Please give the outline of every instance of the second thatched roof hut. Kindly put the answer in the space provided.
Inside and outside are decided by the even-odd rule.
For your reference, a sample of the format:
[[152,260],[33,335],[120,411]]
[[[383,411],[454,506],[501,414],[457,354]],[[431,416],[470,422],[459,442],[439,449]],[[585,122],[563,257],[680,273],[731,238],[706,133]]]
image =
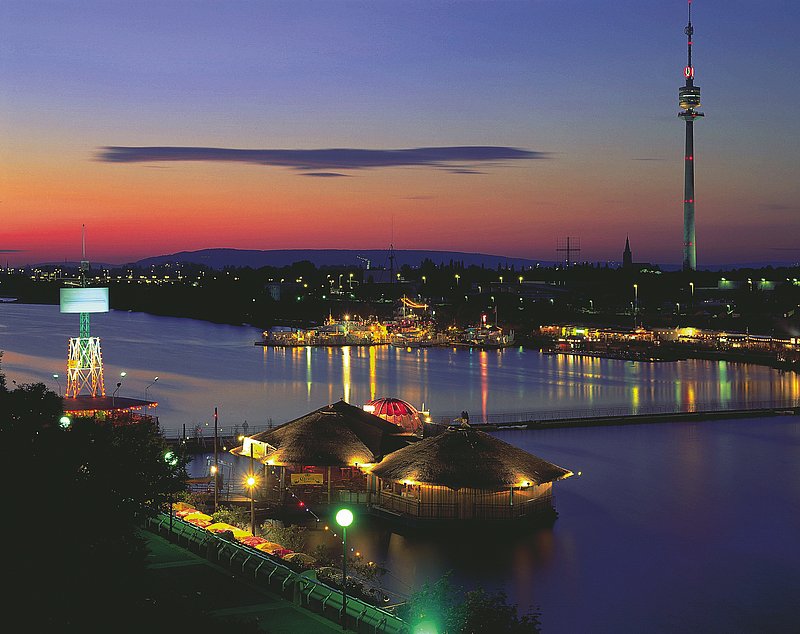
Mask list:
[[425,439],[392,453],[370,470],[373,481],[370,488],[373,507],[419,519],[501,519],[534,515],[545,509],[552,511],[551,496],[553,482],[571,476],[571,472],[481,431],[462,426],[451,428],[441,434]]

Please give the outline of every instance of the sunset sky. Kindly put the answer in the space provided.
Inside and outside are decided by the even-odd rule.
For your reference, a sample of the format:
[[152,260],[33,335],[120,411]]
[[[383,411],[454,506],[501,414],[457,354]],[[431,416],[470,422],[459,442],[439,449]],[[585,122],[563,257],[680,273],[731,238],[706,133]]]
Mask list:
[[[619,260],[628,234],[636,260],[672,264],[682,261],[683,123],[678,118],[677,92],[686,60],[686,0],[344,1],[220,1],[1,0],[0,9],[0,257],[14,264],[80,259],[81,224],[87,227],[87,256],[94,261],[122,263],[148,256],[212,247],[259,249],[308,248],[438,249],[554,260],[559,238],[579,237],[582,260]],[[706,115],[695,130],[698,265],[800,260],[800,43],[800,7],[789,0],[693,0],[694,65]]]

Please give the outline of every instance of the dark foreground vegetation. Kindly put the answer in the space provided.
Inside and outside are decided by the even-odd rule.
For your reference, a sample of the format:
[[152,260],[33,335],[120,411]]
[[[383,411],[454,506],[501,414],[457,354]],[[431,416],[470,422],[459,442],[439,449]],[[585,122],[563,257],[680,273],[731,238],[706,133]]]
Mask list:
[[179,601],[159,602],[152,594],[145,563],[146,549],[139,528],[141,516],[164,503],[169,492],[179,489],[186,477],[183,460],[171,464],[163,458],[169,450],[152,424],[116,426],[81,417],[64,422],[61,398],[40,383],[10,387],[0,370],[0,443],[4,450],[4,468],[8,477],[3,547],[5,620],[17,623],[20,631],[41,632],[118,632],[165,631],[172,628],[209,626],[204,612],[183,610]]

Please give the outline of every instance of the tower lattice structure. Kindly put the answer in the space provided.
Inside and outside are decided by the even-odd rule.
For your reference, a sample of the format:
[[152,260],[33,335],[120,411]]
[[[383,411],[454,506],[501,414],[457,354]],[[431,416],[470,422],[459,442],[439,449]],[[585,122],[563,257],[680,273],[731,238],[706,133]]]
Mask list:
[[[86,390],[91,397],[105,396],[105,391],[100,337],[92,337],[90,331],[90,313],[81,311],[79,319],[79,337],[69,338],[67,369],[67,385],[66,396],[74,398]],[[80,284],[82,288],[87,288],[87,275],[89,268],[89,263],[85,254],[85,236],[82,236],[82,259],[80,265]]]
[[694,70],[692,62],[693,28],[691,20],[691,12],[692,0],[688,0],[688,23],[684,31],[687,36],[687,48],[688,61],[684,69],[685,85],[679,88],[679,102],[681,109],[677,116],[685,121],[684,188],[684,198],[683,202],[684,216],[683,247],[683,270],[696,270],[695,196],[694,187],[694,148],[693,127],[695,120],[705,115],[697,110],[701,105],[700,98],[700,87],[694,84]]

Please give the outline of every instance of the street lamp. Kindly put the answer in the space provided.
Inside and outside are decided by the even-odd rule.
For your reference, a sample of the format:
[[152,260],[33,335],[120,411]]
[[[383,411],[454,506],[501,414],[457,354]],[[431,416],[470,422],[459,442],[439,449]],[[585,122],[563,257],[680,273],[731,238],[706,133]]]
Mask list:
[[634,301],[634,326],[636,322],[636,316],[637,318],[639,308],[638,301],[638,284],[633,284],[635,298]]
[[122,381],[127,374],[124,370],[120,374],[120,380],[121,381],[117,382],[116,387],[112,394],[112,407],[115,407],[115,402],[116,396],[122,384]]
[[251,532],[254,537],[256,535],[255,528],[254,494],[254,488],[256,483],[254,465],[254,445],[251,439],[250,448],[250,457],[251,461],[250,474],[247,480],[247,484],[250,489],[251,513]]
[[218,411],[216,406],[214,409],[214,464],[212,468],[212,473],[214,477],[214,512],[216,512],[218,507]]
[[454,277],[456,281],[456,285],[458,286],[459,284],[460,276],[459,274],[455,274]]
[[425,284],[427,279],[425,275],[424,275],[421,277],[423,284]]
[[335,518],[338,525],[342,527],[343,558],[342,561],[342,591],[343,595],[342,618],[342,629],[346,630],[347,612],[346,568],[347,554],[346,535],[347,527],[352,524],[354,517],[352,512],[348,509],[344,508],[339,510],[336,514]]
[[[170,539],[172,535],[173,519],[172,496],[172,482],[170,478],[168,485],[169,525]],[[165,461],[171,469],[178,465],[178,456],[172,451],[170,450],[165,453],[164,458]],[[170,475],[170,477],[173,474],[170,468]]]
[[68,429],[70,426],[72,422],[70,417],[66,414],[62,416],[61,417],[59,421],[59,426],[63,429]]
[[56,381],[58,385],[59,391],[59,395],[61,398],[62,394],[61,389],[61,385],[59,379],[59,374],[55,374],[55,372],[52,376]]
[[254,500],[254,489],[256,482],[255,476],[252,474],[247,477],[246,483],[250,490],[251,524],[251,534],[255,537],[255,523]]
[[154,377],[153,381],[145,387],[145,396],[144,400],[147,401],[147,392],[150,387],[151,387],[158,381],[159,377],[157,376],[155,377]]

